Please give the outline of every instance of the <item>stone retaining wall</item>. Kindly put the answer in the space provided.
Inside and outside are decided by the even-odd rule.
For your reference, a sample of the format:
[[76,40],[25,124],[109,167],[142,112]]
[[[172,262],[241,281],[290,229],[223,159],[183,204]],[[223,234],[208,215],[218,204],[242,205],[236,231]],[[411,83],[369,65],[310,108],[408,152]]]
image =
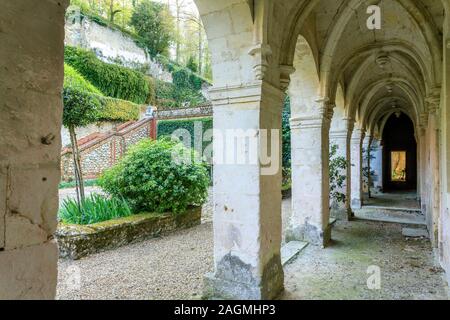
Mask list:
[[85,226],[64,224],[60,223],[55,234],[59,248],[59,254],[61,258],[67,258],[76,260],[91,254],[115,248],[132,243],[141,241],[179,229],[189,228],[201,224],[201,207],[188,209],[184,214],[179,215],[175,215],[168,213],[164,215],[153,213],[140,214]]
[[[114,131],[106,133],[94,133],[88,136],[78,140],[78,144],[81,158],[81,163],[83,170],[83,176],[86,178],[95,178],[106,169],[114,165],[123,155],[130,146],[146,138],[156,138],[156,124],[154,119],[147,118],[136,122],[128,122],[117,127]],[[61,159],[61,168],[62,180],[66,181],[74,178],[73,158],[71,148],[66,148],[62,150]]]
[[207,104],[194,107],[179,108],[173,109],[159,109],[155,111],[155,117],[159,120],[182,119],[188,118],[205,117],[209,117],[213,115],[212,104],[208,103]]

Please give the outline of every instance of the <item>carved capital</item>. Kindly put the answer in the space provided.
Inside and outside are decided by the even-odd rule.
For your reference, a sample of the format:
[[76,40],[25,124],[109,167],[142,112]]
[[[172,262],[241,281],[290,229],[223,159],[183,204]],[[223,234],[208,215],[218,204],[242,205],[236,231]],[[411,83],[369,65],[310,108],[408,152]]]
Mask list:
[[419,116],[419,127],[424,130],[425,130],[428,124],[428,113],[421,113]]
[[255,74],[255,78],[258,80],[264,80],[266,76],[267,72],[269,68],[269,60],[272,55],[272,50],[270,46],[265,44],[257,44],[250,49],[248,53],[253,57],[254,61],[253,69]]
[[280,89],[284,91],[288,89],[290,82],[290,76],[295,72],[295,68],[293,66],[287,65],[280,65],[279,70],[280,68]]

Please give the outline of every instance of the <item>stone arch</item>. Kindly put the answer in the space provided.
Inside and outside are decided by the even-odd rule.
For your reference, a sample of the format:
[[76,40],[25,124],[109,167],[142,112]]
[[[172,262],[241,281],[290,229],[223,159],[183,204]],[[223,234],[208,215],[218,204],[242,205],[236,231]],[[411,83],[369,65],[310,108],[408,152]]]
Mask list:
[[[341,39],[345,29],[354,13],[363,3],[369,4],[376,4],[380,1],[350,0],[338,16],[335,23],[328,36],[326,42],[321,58],[321,93],[327,96],[331,86],[332,72],[334,69],[333,65],[339,43],[339,39]],[[429,51],[432,58],[433,74],[433,83],[440,83],[439,68],[442,57],[439,42],[436,38],[436,33],[431,32],[433,29],[428,21],[424,17],[420,10],[414,10],[411,12],[412,8],[417,8],[415,4],[410,0],[403,0],[399,2],[405,10],[413,19],[416,25],[422,33],[427,42],[427,48]]]
[[320,83],[318,73],[318,68],[316,62],[316,57],[314,54],[314,49],[310,45],[306,38],[299,34],[296,44],[296,52],[293,65],[295,70],[291,77],[290,85],[288,90],[291,101],[291,111],[293,118],[301,114],[314,114],[316,111],[314,107],[318,98]]
[[226,0],[222,1],[194,0],[200,14],[207,36],[211,54],[214,85],[218,87],[238,85],[245,83],[250,83],[254,81],[254,74],[247,71],[252,69],[254,64],[249,51],[254,43],[254,23],[251,4],[246,0]]
[[[411,78],[416,83],[419,88],[423,83],[423,91],[428,92],[432,90],[433,86],[431,78],[432,78],[432,74],[431,67],[426,66],[422,57],[415,51],[413,47],[406,43],[402,42],[383,42],[382,44],[383,52],[387,53],[391,59],[403,66],[406,72],[413,75]],[[362,81],[366,71],[369,67],[375,61],[377,56],[380,52],[380,47],[377,45],[369,45],[361,48],[355,53],[343,59],[337,68],[338,72],[331,78],[330,96],[334,96],[335,89],[338,82],[338,78],[342,71],[346,71],[349,66],[359,65],[358,66],[348,86],[348,92],[354,92],[355,87]]]
[[[387,84],[386,78],[382,77],[380,79],[376,79],[370,83],[366,85],[366,89],[362,92],[358,92],[359,96],[354,99],[356,97],[354,95],[349,98],[348,107],[348,116],[351,118],[363,119],[366,111],[370,105],[370,102],[373,96]],[[401,77],[394,77],[389,79],[397,86],[401,88],[408,97],[413,105],[416,119],[420,116],[419,115],[424,108],[423,101],[424,100],[419,97],[423,97],[425,93],[422,93],[410,84],[409,80]]]

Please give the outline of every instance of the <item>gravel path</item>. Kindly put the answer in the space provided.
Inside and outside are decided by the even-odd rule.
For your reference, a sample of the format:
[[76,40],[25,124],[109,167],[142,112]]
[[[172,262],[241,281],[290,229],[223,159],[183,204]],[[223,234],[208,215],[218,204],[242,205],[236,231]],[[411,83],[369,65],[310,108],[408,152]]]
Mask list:
[[[434,264],[429,240],[407,240],[402,237],[400,225],[359,221],[350,223],[338,222],[333,231],[333,245],[325,250],[309,245],[293,263],[285,267],[285,280],[286,292],[283,299],[443,299],[447,297],[443,279],[443,271]],[[200,299],[204,274],[213,270],[213,258],[212,201],[211,196],[203,209],[202,225],[186,230],[182,230],[160,238],[152,239],[90,256],[77,261],[60,260],[59,264],[58,299]],[[380,266],[382,274],[382,289],[373,291],[366,289],[367,268],[372,265]],[[290,212],[290,200],[283,200],[283,227],[287,225]],[[81,282],[74,281],[79,274]],[[80,283],[79,287],[72,284]]]

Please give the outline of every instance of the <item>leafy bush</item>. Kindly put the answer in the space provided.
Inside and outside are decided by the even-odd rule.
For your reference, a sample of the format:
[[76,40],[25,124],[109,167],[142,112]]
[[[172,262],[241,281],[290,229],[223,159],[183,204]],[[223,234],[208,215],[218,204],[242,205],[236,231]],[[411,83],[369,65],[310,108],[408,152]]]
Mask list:
[[158,106],[172,108],[182,107],[183,103],[189,103],[190,106],[196,106],[205,103],[206,101],[202,94],[200,92],[188,87],[179,87],[174,84],[158,80],[156,82],[156,94],[156,102]]
[[329,164],[330,188],[330,203],[334,206],[339,203],[344,203],[346,200],[346,195],[343,193],[341,191],[343,187],[346,177],[347,162],[345,157],[337,156],[338,145],[333,145],[330,147]]
[[65,46],[65,61],[80,73],[83,77],[89,81],[104,94],[111,97],[131,101],[138,104],[142,104],[147,102],[149,98],[150,88],[150,84],[147,77],[141,73],[118,65],[106,63],[97,58],[93,52],[73,47]]
[[64,107],[63,118],[63,125],[68,128],[72,126],[75,127],[81,127],[97,121],[99,112],[102,105],[101,100],[101,96],[95,95],[89,92],[76,87],[65,85],[63,91],[63,103]]
[[137,212],[145,211],[162,213],[167,212],[179,213],[184,211],[191,205],[202,205],[206,199],[209,182],[207,170],[204,164],[196,162],[186,163],[174,161],[173,155],[178,152],[184,152],[194,157],[193,151],[186,149],[180,144],[166,139],[153,141],[149,140],[143,140],[131,148],[118,164],[104,172],[99,180],[99,185],[108,193],[116,197],[123,197],[133,208]]
[[59,211],[59,218],[65,223],[82,225],[86,225],[119,218],[129,216],[132,214],[131,210],[127,202],[119,198],[108,198],[97,194],[93,194],[82,201],[79,207],[77,201],[71,198],[65,199],[63,202],[62,207]]
[[[182,129],[186,129],[190,133],[191,139],[191,147],[194,148],[194,138],[197,139],[203,143],[203,149],[212,142],[208,141],[203,141],[203,137],[204,133],[208,130],[213,128],[213,119],[209,117],[207,118],[196,118],[192,119],[172,120],[162,120],[157,122],[157,135],[158,139],[165,137],[170,137],[175,130]],[[202,132],[195,132],[195,124],[196,122],[202,125]],[[200,133],[202,136],[199,136]]]
[[290,100],[289,96],[286,96],[283,109],[282,116],[282,155],[283,169],[287,169],[291,167],[291,134],[290,123],[291,113]]

